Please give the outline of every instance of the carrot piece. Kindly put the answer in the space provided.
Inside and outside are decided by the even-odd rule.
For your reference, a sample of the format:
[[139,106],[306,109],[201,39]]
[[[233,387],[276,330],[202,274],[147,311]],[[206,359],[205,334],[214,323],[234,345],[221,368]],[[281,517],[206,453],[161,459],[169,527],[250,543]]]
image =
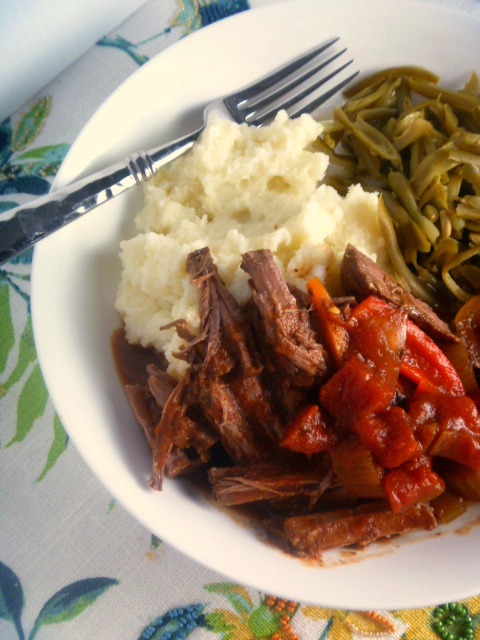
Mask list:
[[339,369],[342,365],[348,345],[349,337],[340,310],[334,303],[324,286],[318,278],[314,277],[307,283],[307,289],[311,297],[313,306],[315,310],[325,342],[326,347],[335,368]]

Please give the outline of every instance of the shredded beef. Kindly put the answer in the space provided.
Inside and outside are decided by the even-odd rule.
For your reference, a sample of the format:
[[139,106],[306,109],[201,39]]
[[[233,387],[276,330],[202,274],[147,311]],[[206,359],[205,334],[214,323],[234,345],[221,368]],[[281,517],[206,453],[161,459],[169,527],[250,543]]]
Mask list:
[[[200,417],[195,414],[194,402],[189,387],[189,375],[179,382],[168,398],[163,409],[161,417],[155,429],[155,440],[152,453],[153,466],[150,483],[153,489],[161,490],[164,476],[171,477],[183,471],[198,467],[197,463],[206,463],[210,458],[211,449],[216,442],[216,438],[204,424]],[[196,453],[194,458],[189,457],[189,464],[187,464],[186,455],[179,452],[190,451]],[[179,467],[179,458],[182,462]]]
[[386,505],[380,502],[349,509],[292,517],[287,519],[284,524],[285,534],[295,553],[312,558],[317,558],[321,557],[322,552],[328,549],[352,545],[365,546],[374,541],[390,536],[403,534],[418,529],[432,530],[437,523],[431,506],[425,503],[418,503],[405,508],[399,513],[395,513]]
[[[437,526],[431,505],[420,502],[394,512],[388,505],[382,488],[380,501],[351,490],[326,452],[312,453],[284,445],[292,425],[299,429],[296,438],[305,437],[306,424],[294,422],[299,411],[310,403],[318,405],[320,389],[328,389],[334,379],[320,330],[311,314],[309,296],[286,283],[270,251],[260,250],[244,253],[241,266],[249,276],[253,299],[241,309],[222,281],[207,246],[188,255],[185,267],[199,293],[200,326],[198,335],[193,335],[182,318],[171,324],[186,344],[177,355],[189,365],[180,382],[167,375],[164,360],[151,350],[125,346],[124,336],[116,336],[123,366],[119,368],[130,404],[151,448],[152,464],[151,488],[161,490],[164,477],[172,478],[202,469],[219,504],[230,507],[249,505],[253,512],[261,502],[263,512],[268,504],[268,516],[261,521],[265,531],[278,538],[277,542],[296,555],[318,558],[325,549],[353,545],[364,546],[378,539]],[[361,299],[374,295],[399,307],[419,325],[441,340],[457,340],[446,325],[431,309],[412,296],[360,252],[349,245],[345,253],[341,274],[347,296],[335,301],[346,314]],[[384,360],[377,363],[370,353],[369,364],[364,366],[369,381],[373,370],[383,380],[391,373],[395,382],[399,373],[390,360],[390,369],[384,372]],[[360,377],[349,376],[354,385],[347,389],[344,402],[336,403],[350,417],[352,413],[352,392]],[[402,335],[400,322],[391,325],[388,317],[377,326],[396,329],[382,332],[391,339]],[[359,343],[350,342],[363,366],[366,334],[362,333]],[[400,352],[404,342],[388,346]],[[351,371],[345,363],[340,371],[342,376]],[[354,408],[357,413],[363,401],[361,397]],[[335,407],[326,407],[335,418]]]
[[310,498],[313,502],[317,501],[331,484],[333,473],[330,466],[322,465],[317,465],[312,469],[306,464],[304,470],[293,469],[283,466],[267,464],[243,467],[210,468],[208,475],[214,494],[218,502],[225,506],[231,506],[245,504],[254,502],[304,496]]
[[341,279],[342,285],[346,292],[351,293],[361,299],[373,295],[404,309],[412,320],[421,328],[435,338],[452,342],[459,341],[444,321],[434,312],[432,308],[411,294],[367,256],[349,244],[345,251],[341,268]]
[[284,424],[287,424],[294,416],[301,406],[305,404],[307,393],[307,389],[304,387],[295,386],[282,367],[280,367],[274,350],[267,342],[265,336],[265,330],[262,318],[257,308],[253,306],[249,311],[250,322],[253,328],[253,332],[256,337],[259,351],[263,365],[262,377],[268,390],[273,403],[281,416]]
[[146,370],[148,375],[148,387],[159,408],[163,410],[169,397],[173,391],[176,385],[175,380],[164,371],[155,365],[148,365]]
[[187,261],[187,271],[191,274],[192,280],[200,289],[200,307],[201,329],[200,339],[195,340],[193,359],[195,372],[193,384],[200,407],[218,433],[222,443],[234,462],[241,464],[266,458],[272,444],[277,442],[283,431],[281,422],[271,402],[261,378],[262,366],[253,338],[251,330],[238,305],[219,277],[208,247],[189,254]]
[[311,326],[308,308],[300,304],[300,299],[291,292],[269,250],[258,250],[245,253],[242,257],[241,267],[251,277],[252,296],[262,318],[265,334],[265,339],[275,355],[278,370],[282,372],[284,378],[288,378],[291,386],[310,387],[324,375],[327,370],[327,358],[325,350]]

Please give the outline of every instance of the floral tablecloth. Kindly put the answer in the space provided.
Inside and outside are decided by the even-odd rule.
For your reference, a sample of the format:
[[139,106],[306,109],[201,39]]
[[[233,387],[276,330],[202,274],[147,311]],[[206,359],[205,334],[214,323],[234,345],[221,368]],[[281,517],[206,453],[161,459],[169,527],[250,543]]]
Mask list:
[[[0,640],[34,639],[177,640],[183,638],[221,640],[334,640],[375,638],[417,640],[469,640],[480,636],[480,596],[464,602],[444,603],[428,609],[405,611],[338,611],[283,600],[233,583],[185,557],[150,534],[117,504],[91,473],[70,442],[48,396],[36,356],[30,313],[30,276],[31,254],[30,250],[0,269]],[[273,2],[262,0],[149,0],[122,24],[105,36],[48,86],[0,124],[0,216],[19,203],[47,192],[64,156],[84,124],[114,88],[156,53],[197,29],[235,13]],[[437,3],[475,14],[480,14],[479,0],[424,0],[431,3],[433,21]]]

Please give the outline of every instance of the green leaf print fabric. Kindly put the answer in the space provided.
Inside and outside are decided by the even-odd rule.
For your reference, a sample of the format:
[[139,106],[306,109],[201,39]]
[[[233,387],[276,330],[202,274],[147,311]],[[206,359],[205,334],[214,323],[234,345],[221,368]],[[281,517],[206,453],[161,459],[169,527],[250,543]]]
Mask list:
[[[480,598],[442,603],[434,607],[404,611],[363,611],[335,610],[292,601],[233,582],[191,560],[143,528],[89,470],[62,426],[62,416],[57,414],[45,386],[35,347],[30,304],[32,253],[31,249],[0,268],[0,640],[261,640],[479,640]],[[271,4],[271,0],[149,0],[138,10],[20,108],[0,123],[0,219],[6,219],[15,206],[48,192],[62,162],[79,133],[104,100],[135,71],[164,49],[217,21]],[[458,0],[458,9],[475,13],[479,0]],[[455,0],[424,0],[454,6]],[[94,434],[96,425],[84,424]]]

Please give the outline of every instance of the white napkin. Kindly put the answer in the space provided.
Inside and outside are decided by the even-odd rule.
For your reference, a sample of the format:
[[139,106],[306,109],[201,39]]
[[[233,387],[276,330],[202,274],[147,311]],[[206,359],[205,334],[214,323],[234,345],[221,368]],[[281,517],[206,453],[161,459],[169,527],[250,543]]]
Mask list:
[[143,4],[145,0],[75,0],[71,2],[63,0],[0,0],[0,122],[11,114],[67,67],[103,36],[112,30]]

